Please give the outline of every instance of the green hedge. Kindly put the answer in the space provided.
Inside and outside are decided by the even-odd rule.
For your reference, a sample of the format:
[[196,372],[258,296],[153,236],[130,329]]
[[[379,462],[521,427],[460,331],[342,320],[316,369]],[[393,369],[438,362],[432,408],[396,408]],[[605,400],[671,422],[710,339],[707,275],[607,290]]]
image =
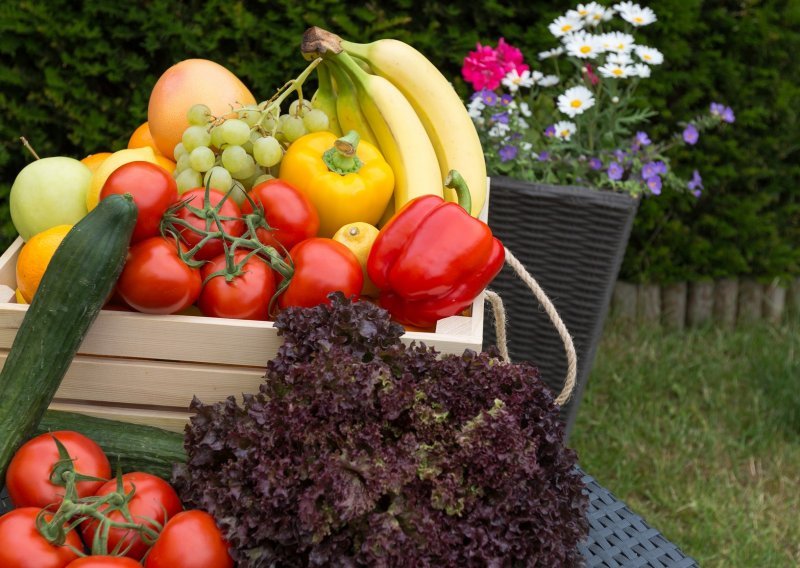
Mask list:
[[[9,63],[0,68],[0,231],[0,243],[5,247],[15,234],[8,217],[7,193],[16,173],[29,161],[17,138],[24,134],[41,155],[69,155],[79,158],[89,153],[123,148],[132,130],[146,119],[147,95],[161,72],[183,58],[202,57],[218,61],[239,75],[262,100],[306,65],[298,51],[301,34],[308,25],[319,25],[359,42],[390,35],[411,42],[445,70],[465,96],[468,92],[459,77],[460,62],[477,41],[494,44],[500,35],[521,48],[535,68],[537,52],[554,45],[546,24],[573,4],[565,2],[492,1],[452,4],[394,0],[357,7],[329,0],[250,2],[223,0],[180,2],[153,0],[143,3],[121,3],[108,0],[77,3],[56,0],[45,2],[4,3],[0,8],[0,56]],[[791,1],[702,2],[698,0],[661,0],[653,5],[660,20],[641,34],[666,54],[667,62],[647,84],[649,102],[662,116],[651,132],[666,132],[714,99],[734,107],[738,122],[723,135],[706,134],[685,162],[701,170],[708,192],[694,207],[669,196],[644,200],[638,214],[622,276],[634,280],[669,280],[733,275],[782,276],[797,274],[800,224],[797,103],[800,99],[800,67],[793,61],[800,48],[800,5]]]

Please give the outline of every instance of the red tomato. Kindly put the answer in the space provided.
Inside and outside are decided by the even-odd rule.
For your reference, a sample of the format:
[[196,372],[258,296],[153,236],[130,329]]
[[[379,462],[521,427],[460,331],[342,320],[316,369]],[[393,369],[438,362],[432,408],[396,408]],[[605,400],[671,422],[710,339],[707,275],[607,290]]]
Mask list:
[[[126,304],[141,312],[157,314],[171,314],[184,310],[195,302],[199,296],[202,283],[199,269],[190,267],[181,260],[174,240],[162,237],[152,237],[130,247],[127,260],[117,284],[119,294]],[[185,247],[180,245],[185,252]]]
[[[241,212],[238,206],[232,199],[227,198],[217,213],[221,217],[232,217],[236,219],[222,220],[223,230],[228,234],[235,237],[243,234],[246,228],[245,224],[241,218]],[[219,238],[212,238],[193,256],[197,260],[209,260],[223,253],[223,241]],[[205,198],[205,188],[197,188],[184,192],[181,196],[181,200],[189,199],[188,203],[192,208],[203,209],[206,203]],[[206,219],[199,217],[185,207],[181,207],[175,214],[198,229],[206,231]],[[190,250],[202,240],[203,236],[185,227],[178,227],[181,235]],[[211,189],[209,193],[209,204],[214,207],[224,198],[224,193]],[[219,230],[216,223],[212,219],[208,230],[213,231]]]
[[123,165],[113,171],[104,184],[99,196],[101,200],[113,194],[131,194],[138,209],[137,220],[131,240],[131,244],[160,234],[160,224],[164,213],[170,205],[178,201],[178,191],[176,183],[172,176],[163,168],[155,164],[142,161],[135,161]]
[[363,274],[357,258],[346,246],[339,242],[328,238],[313,238],[303,241],[291,249],[290,255],[294,262],[294,274],[287,288],[279,297],[279,305],[283,308],[291,306],[312,307],[329,301],[327,295],[334,291],[342,291],[346,297],[359,296],[363,282]]
[[234,564],[229,554],[229,545],[224,539],[212,516],[204,511],[196,510],[189,510],[176,515],[167,523],[158,539],[151,549],[145,563],[145,568],[232,568]]
[[[234,277],[231,281],[227,281],[224,275],[215,276],[205,283],[199,297],[198,306],[204,315],[216,317],[256,320],[269,320],[269,303],[276,290],[275,277],[272,268],[263,260],[257,257],[252,257],[244,264],[242,274]],[[223,253],[201,268],[201,275],[204,282],[211,273],[224,269],[226,265],[226,257]],[[235,261],[239,264],[248,253],[248,250],[237,250],[234,254]]]
[[125,557],[103,556],[88,556],[71,562],[66,568],[142,568],[142,564],[130,558]]
[[[8,467],[6,478],[9,496],[16,507],[35,507],[44,508],[50,505],[60,503],[64,494],[65,486],[52,483],[51,478],[54,466],[60,459],[54,436],[64,445],[73,461],[73,467],[77,473],[107,479],[112,476],[109,461],[100,446],[92,440],[81,434],[73,431],[58,431],[34,437],[19,448],[13,457]],[[101,481],[82,481],[75,484],[80,497],[91,496],[105,482]]]
[[[41,509],[34,507],[26,507],[13,510],[0,517],[0,566],[11,568],[64,568],[77,558],[78,554],[69,547],[83,551],[83,545],[77,532],[73,531],[68,532],[65,546],[55,546],[48,542],[39,532],[36,526],[36,519]],[[45,514],[45,520],[52,520],[52,514]]]
[[[135,487],[135,494],[128,504],[129,510],[136,523],[152,526],[151,519],[163,524],[182,510],[182,504],[174,489],[164,480],[156,476],[141,472],[133,472],[122,475],[124,493],[128,493]],[[140,561],[149,548],[138,533],[123,529],[111,528],[108,539],[108,551],[114,550],[121,541],[120,550],[127,549],[126,556]],[[81,530],[88,547],[91,549],[98,524],[95,520],[81,525]],[[117,480],[113,479],[105,484],[95,494],[102,497],[117,490]],[[113,511],[107,516],[115,522],[125,522],[121,511]]]
[[[301,241],[316,236],[319,228],[319,217],[316,208],[306,195],[285,181],[278,179],[272,179],[256,185],[248,194],[254,202],[262,204],[266,221],[275,230],[269,230],[262,228],[256,229],[257,237],[263,244],[275,247],[282,253],[282,246],[288,251]],[[243,214],[252,213],[253,208],[247,200],[242,205],[241,210]]]

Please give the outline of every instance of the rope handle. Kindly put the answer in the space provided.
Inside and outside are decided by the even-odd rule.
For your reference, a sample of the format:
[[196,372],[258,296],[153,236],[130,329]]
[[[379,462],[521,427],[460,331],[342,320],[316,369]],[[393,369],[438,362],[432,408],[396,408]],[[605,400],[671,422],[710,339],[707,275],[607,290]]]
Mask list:
[[[562,391],[554,401],[561,407],[569,400],[575,387],[577,371],[577,356],[571,336],[553,304],[535,279],[512,253],[509,249],[505,247],[505,261],[514,271],[519,278],[525,283],[542,306],[556,329],[564,345],[567,359],[567,372]],[[507,341],[507,327],[506,311],[502,300],[496,292],[486,289],[486,296],[492,308],[495,321],[497,345],[501,356],[505,362],[510,362]]]

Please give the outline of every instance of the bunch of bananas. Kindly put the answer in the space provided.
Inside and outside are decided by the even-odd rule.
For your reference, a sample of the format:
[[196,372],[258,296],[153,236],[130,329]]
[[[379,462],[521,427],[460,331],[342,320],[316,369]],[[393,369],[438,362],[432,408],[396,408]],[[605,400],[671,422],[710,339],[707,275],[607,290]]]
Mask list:
[[356,130],[361,138],[375,144],[381,151],[395,173],[394,207],[395,211],[415,197],[427,194],[439,195],[454,201],[456,196],[444,194],[453,190],[443,188],[445,178],[450,170],[457,170],[466,181],[472,196],[472,216],[479,216],[486,198],[486,169],[482,147],[475,127],[460,97],[439,70],[423,55],[409,44],[393,39],[383,39],[367,44],[352,43],[317,27],[312,27],[305,32],[302,47],[303,55],[310,59],[322,56],[323,64],[318,68],[319,87],[312,100],[312,106],[323,110],[330,119],[330,128],[336,135]]

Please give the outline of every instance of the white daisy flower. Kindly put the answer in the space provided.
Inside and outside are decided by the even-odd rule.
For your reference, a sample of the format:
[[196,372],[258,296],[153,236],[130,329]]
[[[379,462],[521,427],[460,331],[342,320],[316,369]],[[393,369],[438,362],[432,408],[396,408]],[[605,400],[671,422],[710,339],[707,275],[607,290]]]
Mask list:
[[623,2],[614,6],[622,18],[636,27],[644,26],[651,24],[657,20],[655,13],[648,7],[641,7],[640,5],[629,2]]
[[565,47],[568,54],[583,59],[595,59],[603,50],[602,44],[598,36],[582,32],[570,34],[565,41]]
[[634,45],[635,40],[633,36],[619,31],[604,33],[600,37],[602,46],[608,51],[623,52],[628,52],[632,50]]
[[538,85],[542,87],[548,87],[556,85],[560,82],[559,77],[555,75],[545,75],[538,81]]
[[583,23],[579,18],[564,16],[560,16],[552,23],[547,27],[555,37],[561,37],[565,35],[582,29]]
[[633,63],[632,57],[626,52],[613,52],[608,55],[606,62],[622,65],[628,65]]
[[532,112],[528,103],[523,101],[519,103],[519,109],[521,113],[524,117],[528,117],[532,116]]
[[636,63],[633,67],[636,76],[643,78],[647,78],[651,76],[651,69],[648,65],[641,63]]
[[605,77],[620,79],[626,78],[632,76],[634,73],[634,67],[627,65],[622,65],[611,63],[607,63],[599,68],[598,71]]
[[502,84],[508,88],[511,93],[516,92],[520,87],[529,88],[533,86],[534,82],[531,76],[531,72],[528,70],[523,71],[520,75],[516,69],[512,69],[502,80]]
[[543,52],[539,52],[538,57],[541,60],[556,57],[563,54],[565,51],[563,47],[557,47]]
[[577,128],[573,122],[567,121],[560,121],[554,124],[555,136],[562,140],[569,141],[572,135],[576,132]]
[[597,27],[601,22],[608,21],[613,17],[614,12],[612,9],[606,8],[595,3],[595,7],[585,19],[586,24],[592,27]]
[[557,102],[559,111],[571,117],[581,114],[586,110],[595,105],[595,100],[590,90],[583,86],[577,86],[566,90],[563,94],[558,97]]
[[488,132],[488,136],[495,138],[501,138],[505,136],[509,132],[510,128],[508,124],[500,122],[496,122]]
[[467,107],[469,115],[474,119],[480,118],[482,116],[482,112],[485,107],[485,103],[483,101],[481,97],[476,97],[468,103]]
[[658,49],[651,47],[638,45],[634,48],[637,56],[644,62],[651,65],[658,65],[663,63],[664,58],[662,53]]
[[574,11],[582,18],[585,20],[589,20],[598,10],[602,10],[604,8],[596,2],[591,2],[584,4],[579,4]]

